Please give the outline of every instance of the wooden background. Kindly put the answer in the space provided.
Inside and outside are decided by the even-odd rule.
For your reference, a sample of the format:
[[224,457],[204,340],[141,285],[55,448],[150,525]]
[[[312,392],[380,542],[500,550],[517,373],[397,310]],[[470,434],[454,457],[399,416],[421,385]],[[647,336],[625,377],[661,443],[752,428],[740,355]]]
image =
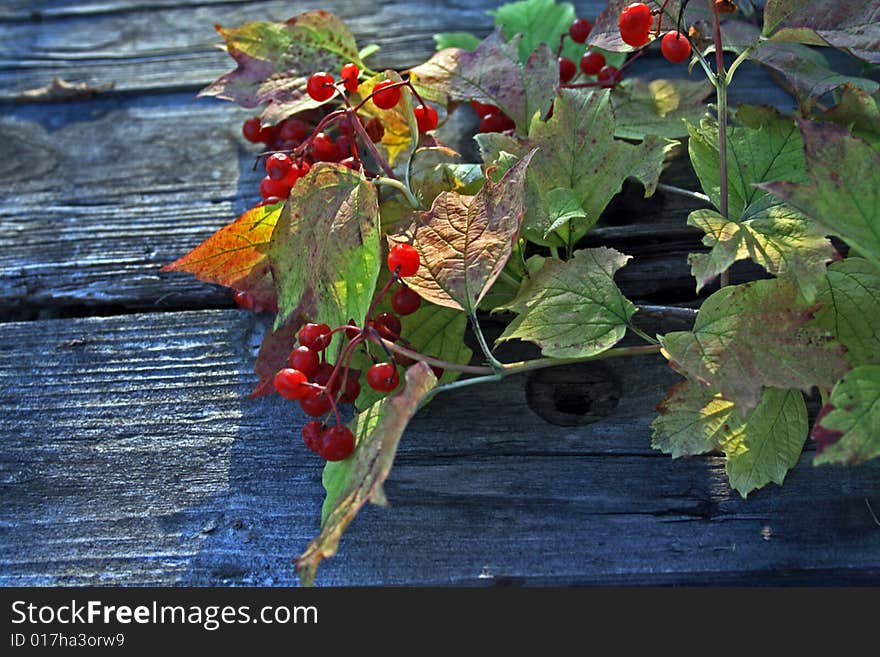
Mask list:
[[[222,0],[5,0],[0,7],[0,564],[3,585],[170,584],[193,585],[288,585],[296,583],[290,561],[318,530],[321,463],[301,446],[299,409],[277,398],[249,399],[254,356],[266,322],[232,307],[227,292],[160,269],[258,200],[259,174],[252,171],[253,150],[239,135],[244,112],[224,102],[194,99],[195,92],[231,66],[231,60],[217,49],[213,25],[286,18],[306,9],[329,8],[349,21],[360,42],[382,45],[373,66],[407,67],[429,57],[437,30],[491,30],[490,2],[324,0],[319,3]],[[772,486],[744,501],[729,488],[718,456],[674,461],[650,449],[652,409],[675,378],[658,356],[638,360],[510,378],[499,385],[443,395],[418,416],[406,434],[386,489],[392,508],[366,508],[344,537],[340,554],[320,570],[318,584],[836,584],[880,582],[879,466],[813,469],[809,449],[782,488]],[[638,303],[681,304],[694,298],[685,255],[699,246],[699,235],[683,226],[692,205],[661,193],[646,202],[634,186],[612,204],[589,243],[612,245],[637,257],[618,277],[625,292]],[[769,102],[790,110],[793,102],[755,68],[739,73],[733,102]],[[52,103],[33,100],[32,92],[57,77],[103,89],[94,96]],[[635,70],[644,75],[686,75],[686,71],[646,57]],[[696,189],[687,161],[678,160],[663,179]],[[603,3],[579,2],[579,14],[592,19]],[[457,129],[472,129],[474,119],[462,115]],[[755,273],[742,267],[734,280]]]

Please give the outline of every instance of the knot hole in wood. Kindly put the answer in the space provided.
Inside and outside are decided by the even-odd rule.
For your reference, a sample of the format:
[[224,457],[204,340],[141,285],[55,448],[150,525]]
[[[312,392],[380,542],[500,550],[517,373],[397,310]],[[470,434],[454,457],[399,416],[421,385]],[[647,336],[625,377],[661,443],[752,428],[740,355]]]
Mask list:
[[580,426],[596,422],[612,414],[617,407],[621,394],[620,382],[608,364],[595,362],[569,365],[540,370],[531,373],[526,384],[526,396],[529,407],[538,415],[549,423],[560,426]]

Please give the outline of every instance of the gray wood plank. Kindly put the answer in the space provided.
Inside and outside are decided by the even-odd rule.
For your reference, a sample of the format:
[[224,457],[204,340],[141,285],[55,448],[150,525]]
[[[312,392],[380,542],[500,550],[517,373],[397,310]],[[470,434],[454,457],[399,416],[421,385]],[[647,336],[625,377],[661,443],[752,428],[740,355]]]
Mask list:
[[[296,432],[303,418],[292,405],[276,398],[247,399],[253,355],[262,325],[238,310],[0,324],[0,510],[0,582],[4,584],[246,584],[294,584],[290,560],[317,530],[321,494],[319,461],[300,445]],[[620,392],[615,412],[590,425],[560,426],[547,423],[530,407],[528,377],[513,377],[496,386],[459,391],[439,398],[415,419],[405,437],[387,488],[391,510],[367,509],[345,535],[340,553],[319,573],[320,584],[649,583],[877,583],[880,570],[880,533],[865,502],[879,508],[880,463],[854,468],[811,468],[807,453],[782,488],[772,487],[742,501],[727,485],[717,456],[675,461],[649,450],[651,409],[673,377],[660,358],[648,357],[583,374]]]

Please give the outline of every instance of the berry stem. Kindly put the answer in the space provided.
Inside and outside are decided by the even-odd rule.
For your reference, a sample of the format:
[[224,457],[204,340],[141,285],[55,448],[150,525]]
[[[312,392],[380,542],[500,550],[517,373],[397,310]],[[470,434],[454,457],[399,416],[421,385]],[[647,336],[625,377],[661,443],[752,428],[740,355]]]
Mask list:
[[464,365],[446,361],[436,358],[424,355],[416,351],[389,341],[382,338],[376,334],[370,334],[367,339],[372,342],[380,344],[389,351],[402,355],[417,361],[421,361],[434,366],[447,370],[480,375],[493,374],[494,370],[490,367],[473,365]]
[[[397,177],[393,170],[372,141],[357,116],[357,109],[350,109],[354,118],[351,122],[356,132],[364,145],[370,153],[374,160],[382,169],[389,178],[396,180]],[[358,107],[364,104],[362,102]]]
[[480,347],[483,352],[493,371],[497,373],[501,371],[504,366],[493,354],[486,340],[481,328],[475,312],[471,312],[468,316]]
[[389,186],[401,192],[406,198],[413,209],[420,209],[420,204],[418,200],[409,188],[397,178],[379,177],[373,180],[374,184]]
[[[721,30],[717,6],[713,0],[708,0],[713,22],[713,37],[716,61],[716,70],[714,83],[716,90],[716,107],[718,127],[719,168],[720,178],[720,191],[719,211],[723,218],[728,219],[729,206],[728,197],[727,129],[728,108],[727,103],[727,90],[728,82],[725,68]],[[729,270],[725,269],[720,276],[720,286],[725,288],[729,283]]]

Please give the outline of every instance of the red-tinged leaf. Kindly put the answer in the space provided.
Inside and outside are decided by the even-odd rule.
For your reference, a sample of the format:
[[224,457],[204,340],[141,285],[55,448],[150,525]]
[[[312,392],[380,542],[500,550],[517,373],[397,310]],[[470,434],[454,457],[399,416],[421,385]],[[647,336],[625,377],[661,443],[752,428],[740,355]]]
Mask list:
[[193,274],[201,280],[248,292],[261,307],[269,309],[277,309],[277,299],[271,276],[267,254],[275,226],[282,210],[281,204],[261,206],[250,209],[233,222],[220,230],[190,252],[176,261],[162,268],[162,271],[181,271]]
[[466,196],[453,192],[443,192],[435,200],[430,211],[421,213],[405,233],[388,237],[391,243],[410,242],[419,250],[421,261],[417,274],[407,279],[407,284],[427,300],[438,305],[473,313],[501,272],[511,253],[518,235],[524,212],[525,173],[535,151],[531,151],[522,158],[496,183],[487,177],[482,190],[474,196]]
[[497,106],[515,122],[518,132],[526,134],[532,118],[538,112],[542,117],[547,113],[558,81],[558,61],[546,45],[541,45],[529,57],[524,64],[520,63],[518,52],[519,36],[506,43],[500,31],[496,30],[473,51],[451,48],[438,52],[427,62],[409,71],[421,93],[440,102],[459,101],[474,101]]
[[269,258],[278,295],[278,314],[275,327],[279,327],[297,313],[301,313],[310,320],[324,322],[333,327],[343,325],[353,318],[359,325],[363,322],[372,298],[379,270],[379,214],[376,188],[358,173],[338,164],[318,163],[294,186],[279,219],[269,251]]
[[259,377],[258,383],[251,393],[251,397],[259,397],[275,392],[273,381],[276,374],[287,365],[289,357],[296,339],[297,332],[305,321],[302,317],[296,316],[277,329],[268,328],[261,343],[254,370]]
[[853,136],[845,129],[831,123],[815,123],[801,119],[799,124],[805,147],[809,181],[805,183],[791,181],[763,183],[757,186],[782,199],[846,242],[854,250],[869,260],[876,266],[880,265],[880,153],[865,142]]
[[663,352],[672,367],[686,376],[703,383],[736,405],[744,415],[757,405],[764,387],[810,390],[814,386],[829,388],[850,368],[843,356],[845,349],[829,333],[811,323],[816,308],[799,305],[797,298],[797,289],[793,283],[779,279],[769,279],[723,288],[708,298],[700,309],[692,332],[673,332],[662,337]]
[[[813,461],[816,465],[834,463],[855,464],[880,457],[880,365],[863,365],[855,368],[836,384],[830,396],[828,413],[816,421],[817,425],[830,433],[820,437],[824,440],[823,448]],[[842,432],[842,436],[835,440],[836,432]]]
[[321,561],[336,554],[343,533],[360,510],[369,502],[381,505],[387,504],[382,485],[389,475],[400,439],[408,423],[426,397],[436,384],[436,379],[428,365],[419,363],[407,369],[404,389],[400,393],[378,402],[356,417],[349,426],[357,439],[356,453],[344,461],[326,464],[323,480],[327,491],[321,531],[296,560],[296,568],[303,585],[311,586]]
[[792,41],[815,45],[830,45],[847,50],[854,55],[875,64],[880,63],[880,4],[875,0],[767,0],[764,11],[763,35],[775,40]]
[[828,429],[821,424],[823,419],[836,408],[830,403],[825,403],[821,408],[815,419],[810,435],[811,439],[816,443],[817,449],[817,455],[821,454],[825,449],[838,442],[844,435],[844,431]]
[[297,112],[316,107],[322,104],[311,99],[306,92],[306,83],[312,73],[323,70],[336,74],[344,63],[353,62],[364,70],[353,34],[340,18],[326,11],[309,11],[283,22],[251,22],[236,28],[216,27],[225,42],[227,51],[236,61],[238,66],[235,70],[222,76],[202,91],[199,95],[214,96],[231,100],[246,108],[269,104],[264,113],[264,122],[274,123]]

